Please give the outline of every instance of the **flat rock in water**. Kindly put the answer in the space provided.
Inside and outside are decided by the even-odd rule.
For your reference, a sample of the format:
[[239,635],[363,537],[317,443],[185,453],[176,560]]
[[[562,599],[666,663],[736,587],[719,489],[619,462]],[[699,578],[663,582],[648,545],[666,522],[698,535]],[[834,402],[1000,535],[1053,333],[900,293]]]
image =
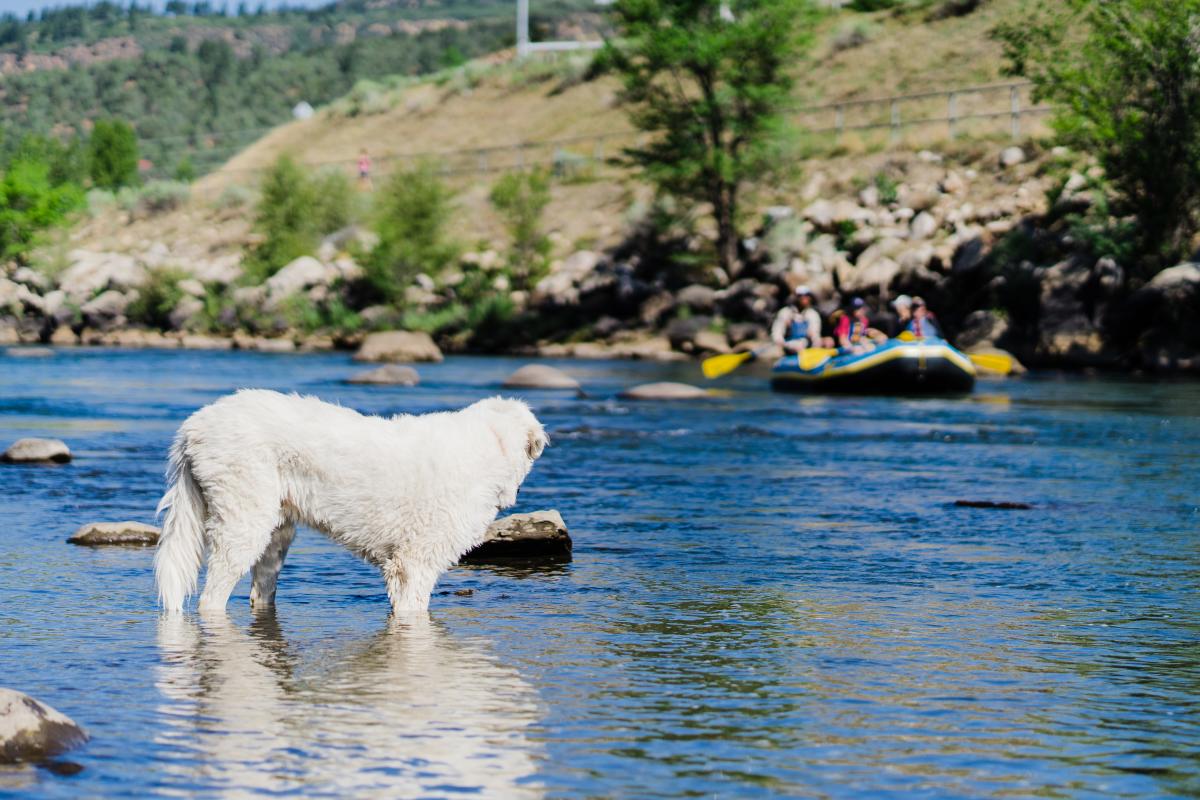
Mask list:
[[1015,510],[1029,510],[1033,508],[1030,504],[1020,502],[1002,501],[957,500],[954,504],[957,507],[992,509]]
[[357,373],[346,380],[348,384],[386,385],[415,386],[419,384],[419,375],[416,370],[410,367],[392,364],[388,364],[377,368]]
[[0,455],[0,462],[9,463],[66,463],[71,461],[72,456],[66,444],[59,439],[25,438],[17,441]]
[[156,546],[160,536],[160,529],[151,525],[130,521],[110,523],[90,523],[79,528],[67,541],[73,544],[84,546]]
[[55,355],[55,351],[51,348],[47,347],[32,346],[34,347],[15,347],[9,348],[5,351],[7,356],[25,358],[48,357]]
[[571,560],[572,542],[561,515],[555,509],[524,514],[515,514],[497,520],[490,525],[483,542],[460,559],[460,563],[484,563],[499,559],[540,559],[560,561]]
[[671,382],[657,382],[635,386],[620,393],[619,397],[624,399],[641,400],[672,400],[704,398],[710,396],[706,390],[691,385]]
[[355,361],[366,362],[440,362],[444,359],[440,350],[429,335],[423,332],[405,331],[384,331],[369,334],[360,346],[354,357]]
[[528,364],[518,369],[507,378],[502,385],[507,388],[565,389],[578,391],[581,387],[578,381],[560,369],[542,364]]
[[65,752],[87,741],[88,737],[85,731],[71,719],[52,708],[20,692],[0,687],[0,763],[38,762]]

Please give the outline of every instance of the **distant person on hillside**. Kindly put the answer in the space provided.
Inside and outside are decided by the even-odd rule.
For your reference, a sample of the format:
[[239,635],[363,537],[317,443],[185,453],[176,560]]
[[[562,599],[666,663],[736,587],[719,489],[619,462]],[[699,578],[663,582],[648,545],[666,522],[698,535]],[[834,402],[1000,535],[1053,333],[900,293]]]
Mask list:
[[360,188],[366,190],[371,189],[371,160],[365,148],[360,151],[357,164]]
[[905,329],[918,338],[942,338],[942,333],[933,314],[929,312],[923,299],[915,296],[912,300],[912,317]]
[[797,353],[807,348],[821,346],[821,318],[813,303],[813,296],[809,287],[802,285],[795,290],[790,302],[779,311],[772,326],[771,337],[773,341],[784,349],[785,353]]

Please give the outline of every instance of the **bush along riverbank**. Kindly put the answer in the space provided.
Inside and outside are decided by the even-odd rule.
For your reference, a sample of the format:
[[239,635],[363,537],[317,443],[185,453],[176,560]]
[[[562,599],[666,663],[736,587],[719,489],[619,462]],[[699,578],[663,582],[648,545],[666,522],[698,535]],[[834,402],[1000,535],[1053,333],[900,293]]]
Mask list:
[[[276,351],[357,346],[370,330],[407,329],[428,333],[448,352],[516,353],[588,357],[685,358],[765,343],[771,317],[796,285],[812,286],[826,312],[855,295],[880,307],[900,293],[924,295],[960,347],[1002,347],[1033,366],[1200,373],[1200,265],[1185,263],[1149,275],[1139,271],[1128,244],[1131,222],[1109,215],[1102,172],[1067,150],[975,144],[948,152],[890,153],[810,165],[804,184],[763,209],[754,235],[741,240],[734,270],[719,269],[711,257],[711,234],[663,201],[631,215],[609,247],[572,251],[542,226],[552,176],[521,172],[500,180],[491,196],[505,234],[490,247],[465,248],[449,235],[457,220],[452,193],[429,167],[404,173],[376,191],[370,211],[344,178],[305,174],[284,161],[269,176],[256,207],[171,209],[156,222],[152,211],[135,210],[125,223],[141,225],[121,250],[73,249],[61,255],[57,268],[11,263],[0,280],[0,342],[131,346],[230,347]],[[185,226],[169,215],[191,213]]]

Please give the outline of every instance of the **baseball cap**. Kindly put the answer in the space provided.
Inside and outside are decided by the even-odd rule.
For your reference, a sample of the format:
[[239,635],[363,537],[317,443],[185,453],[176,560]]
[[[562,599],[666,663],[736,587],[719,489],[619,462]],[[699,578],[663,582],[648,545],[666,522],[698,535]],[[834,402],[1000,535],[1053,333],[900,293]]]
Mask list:
[[914,299],[907,295],[900,295],[893,300],[892,305],[896,307],[911,307]]

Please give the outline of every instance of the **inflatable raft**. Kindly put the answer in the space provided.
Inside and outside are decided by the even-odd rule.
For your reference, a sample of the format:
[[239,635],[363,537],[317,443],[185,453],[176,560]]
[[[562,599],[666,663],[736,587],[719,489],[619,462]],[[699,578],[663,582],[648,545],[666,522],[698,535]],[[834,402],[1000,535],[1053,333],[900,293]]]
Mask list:
[[808,369],[802,369],[798,355],[788,355],[778,360],[772,370],[771,387],[776,390],[840,393],[882,394],[941,394],[969,392],[973,388],[976,370],[969,358],[943,340],[926,339],[910,342],[891,340],[868,353],[836,355]]

